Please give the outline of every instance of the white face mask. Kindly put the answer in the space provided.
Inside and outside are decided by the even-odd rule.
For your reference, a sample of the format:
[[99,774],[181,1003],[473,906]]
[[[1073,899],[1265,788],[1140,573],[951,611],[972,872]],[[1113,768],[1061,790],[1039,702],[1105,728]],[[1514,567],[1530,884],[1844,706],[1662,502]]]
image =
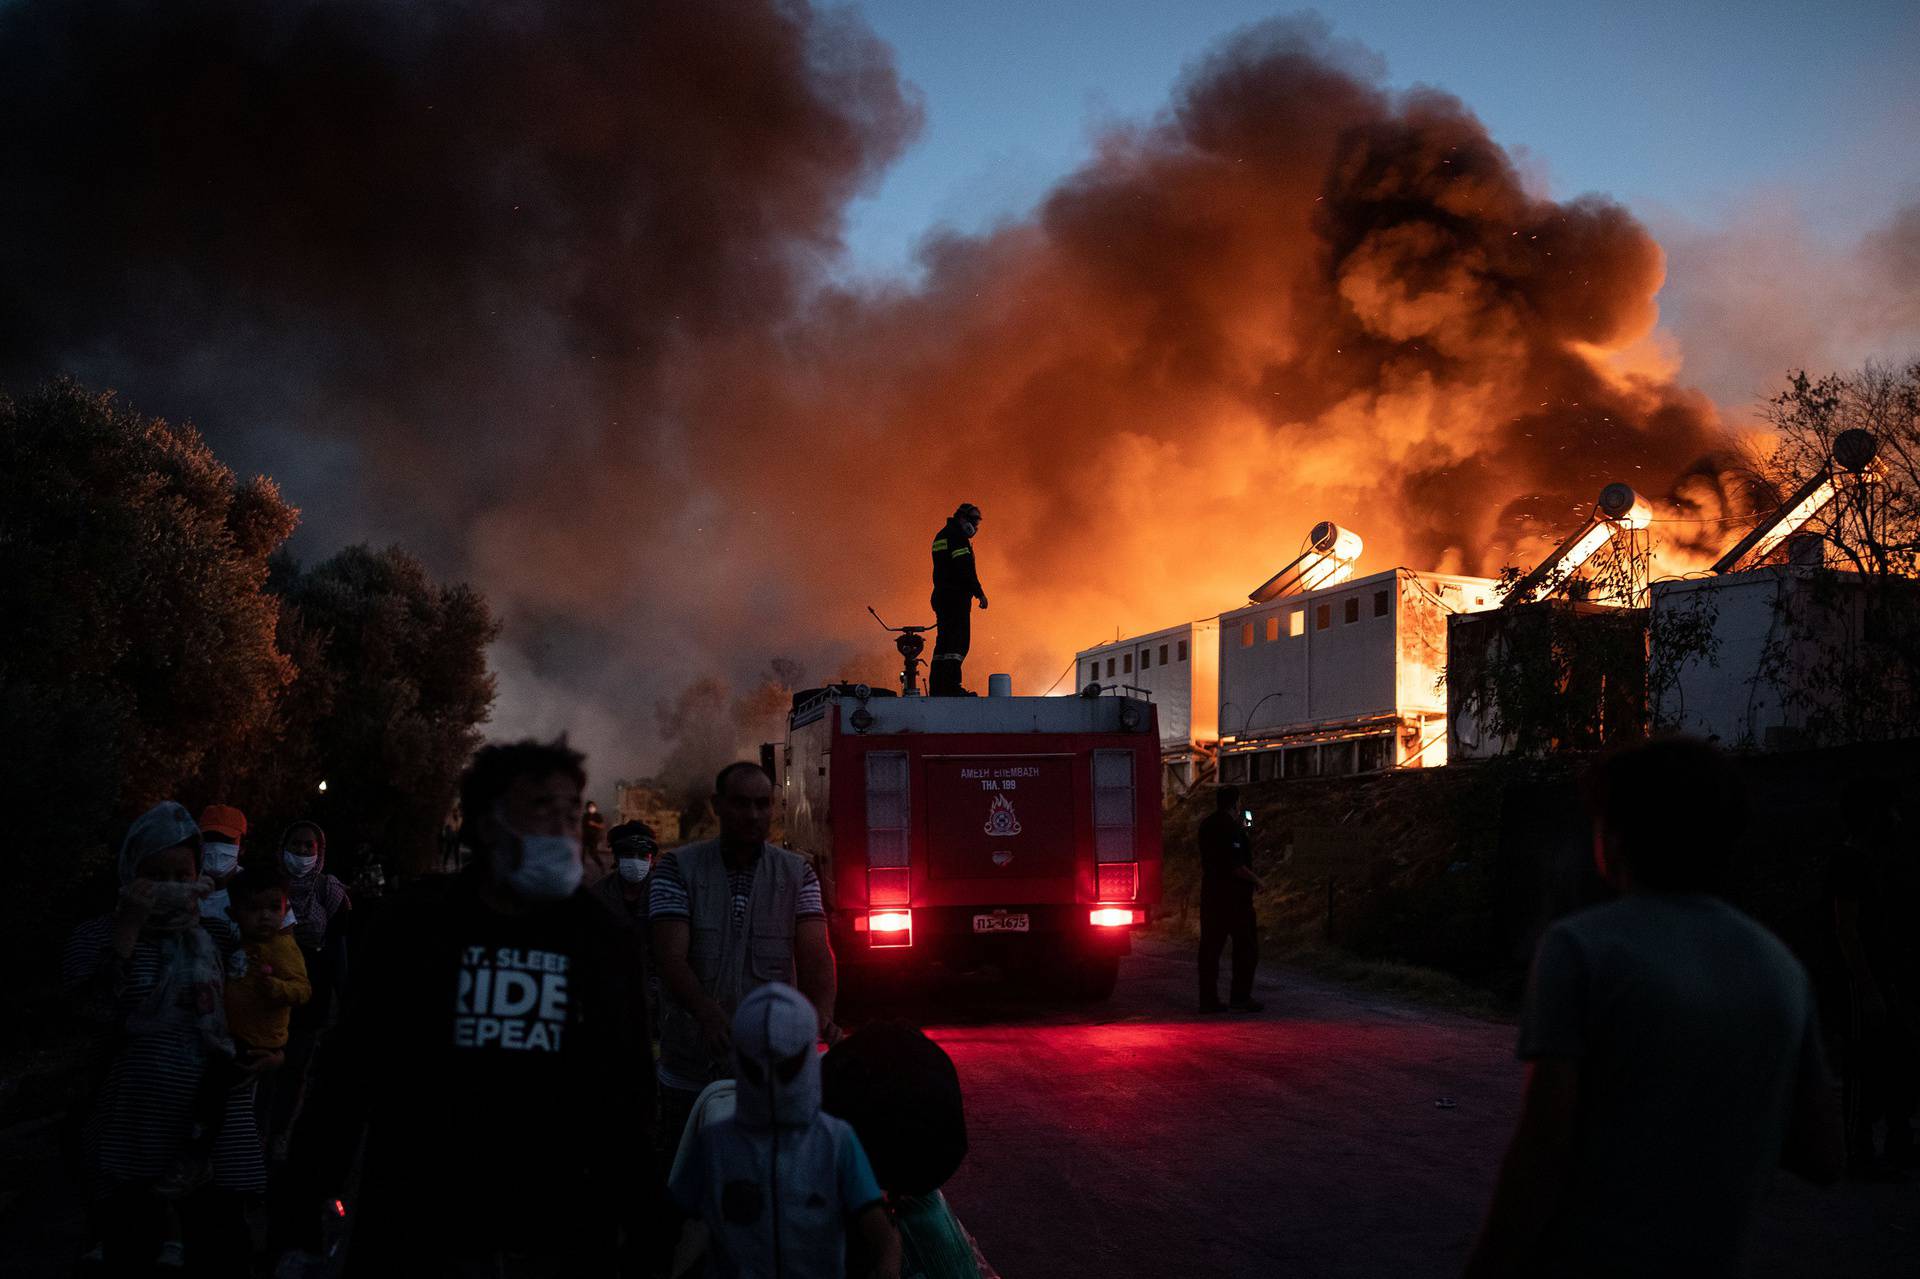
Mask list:
[[204,845],[202,864],[203,872],[207,875],[217,877],[226,875],[236,868],[240,851],[237,845],[220,841],[208,840]]
[[616,859],[616,870],[621,879],[629,883],[640,883],[646,880],[650,872],[651,864],[647,859],[620,857]]
[[295,877],[302,877],[313,872],[319,864],[318,854],[299,856],[290,853],[283,853],[283,863],[290,874]]
[[581,842],[577,837],[562,835],[524,835],[519,837],[521,852],[520,863],[504,876],[505,883],[520,897],[535,901],[561,900],[571,895],[579,886],[582,879]]

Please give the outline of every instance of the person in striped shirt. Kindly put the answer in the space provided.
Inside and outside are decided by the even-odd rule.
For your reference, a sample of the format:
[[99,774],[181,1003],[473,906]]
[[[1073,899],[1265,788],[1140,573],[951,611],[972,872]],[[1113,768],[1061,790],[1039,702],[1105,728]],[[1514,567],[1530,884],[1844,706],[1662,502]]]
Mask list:
[[[109,1271],[145,1271],[171,1235],[169,1204],[154,1193],[156,1183],[187,1150],[197,1088],[210,1067],[233,1053],[223,1008],[223,964],[240,943],[231,921],[201,918],[200,902],[209,886],[201,877],[202,835],[190,814],[179,804],[166,801],[134,821],[118,853],[120,892],[116,910],[78,925],[63,955],[62,982],[85,1016],[101,1025],[117,1040],[114,1055],[83,1135]],[[211,1153],[211,1183],[176,1203],[185,1253],[197,1274],[246,1275],[250,1240],[243,1214],[244,1197],[265,1189],[264,1157],[252,1116],[253,1087],[250,1079],[227,1091],[223,1127]]]
[[832,1020],[836,977],[819,880],[812,866],[798,854],[767,842],[771,825],[772,781],[758,764],[739,761],[719,771],[712,803],[720,824],[720,838],[685,846],[663,855],[651,877],[649,912],[655,961],[663,989],[660,1024],[660,1135],[663,1152],[675,1148],[698,1093],[708,1083],[731,1075],[731,1020],[743,997],[771,980],[796,985],[818,1011],[821,1034],[831,1043],[839,1034]]

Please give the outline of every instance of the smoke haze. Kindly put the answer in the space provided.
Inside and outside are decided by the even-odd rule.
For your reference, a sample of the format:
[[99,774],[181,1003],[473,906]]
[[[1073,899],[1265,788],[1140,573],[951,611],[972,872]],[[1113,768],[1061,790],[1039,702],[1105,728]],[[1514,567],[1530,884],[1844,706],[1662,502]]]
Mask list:
[[1720,423],[1708,397],[1677,384],[1652,339],[1664,255],[1642,224],[1606,199],[1544,200],[1461,102],[1438,91],[1387,92],[1375,59],[1305,18],[1247,29],[1190,70],[1158,118],[1117,130],[1027,218],[980,236],[931,235],[919,282],[835,283],[842,211],[913,139],[921,111],[886,50],[854,16],[768,0],[643,4],[118,3],[30,0],[0,15],[0,377],[11,385],[69,371],[154,413],[194,419],[236,465],[273,471],[307,514],[307,555],[353,539],[398,540],[485,591],[505,620],[497,732],[570,730],[593,754],[597,782],[661,764],[698,776],[696,710],[725,707],[737,750],[763,731],[759,671],[790,657],[806,678],[885,678],[893,655],[863,606],[897,621],[928,621],[926,542],[960,500],[985,508],[979,565],[994,607],[977,621],[969,683],[1003,669],[1037,693],[1084,644],[1229,608],[1293,554],[1315,520],[1336,519],[1367,539],[1364,564],[1491,573],[1549,547],[1610,480],[1627,479],[1680,517],[1723,515]]

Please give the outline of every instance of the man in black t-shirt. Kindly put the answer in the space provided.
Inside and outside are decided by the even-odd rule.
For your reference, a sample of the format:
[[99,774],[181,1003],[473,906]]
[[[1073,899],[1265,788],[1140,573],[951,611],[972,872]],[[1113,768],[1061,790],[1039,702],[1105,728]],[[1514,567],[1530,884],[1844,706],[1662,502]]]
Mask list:
[[425,878],[389,901],[356,974],[356,995],[319,1069],[320,1084],[294,1141],[294,1181],[308,1204],[341,1196],[358,1136],[367,1135],[359,1193],[351,1199],[350,1273],[403,1274],[527,1273],[612,1274],[622,1250],[630,1259],[656,1256],[671,1247],[652,1139],[654,1075],[632,945],[599,903],[580,887],[582,757],[563,745],[525,742],[482,749],[462,780],[463,837],[474,855],[469,871]]
[[[1258,1012],[1265,1007],[1251,996],[1257,960],[1258,937],[1253,895],[1259,881],[1252,868],[1252,845],[1250,827],[1240,807],[1239,788],[1225,785],[1216,792],[1216,811],[1203,820],[1197,833],[1202,869],[1201,933],[1199,955],[1200,1007],[1203,1012],[1235,1011]],[[1218,983],[1220,954],[1230,939],[1233,948],[1230,1002],[1224,1006],[1219,1002]]]

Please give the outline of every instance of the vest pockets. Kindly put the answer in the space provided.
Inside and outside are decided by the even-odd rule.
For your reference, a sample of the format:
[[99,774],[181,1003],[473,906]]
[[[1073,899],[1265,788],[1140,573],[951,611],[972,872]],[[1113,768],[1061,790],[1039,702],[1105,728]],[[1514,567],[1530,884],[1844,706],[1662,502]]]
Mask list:
[[750,960],[753,976],[760,981],[790,981],[794,966],[792,937],[756,936],[750,940]]

